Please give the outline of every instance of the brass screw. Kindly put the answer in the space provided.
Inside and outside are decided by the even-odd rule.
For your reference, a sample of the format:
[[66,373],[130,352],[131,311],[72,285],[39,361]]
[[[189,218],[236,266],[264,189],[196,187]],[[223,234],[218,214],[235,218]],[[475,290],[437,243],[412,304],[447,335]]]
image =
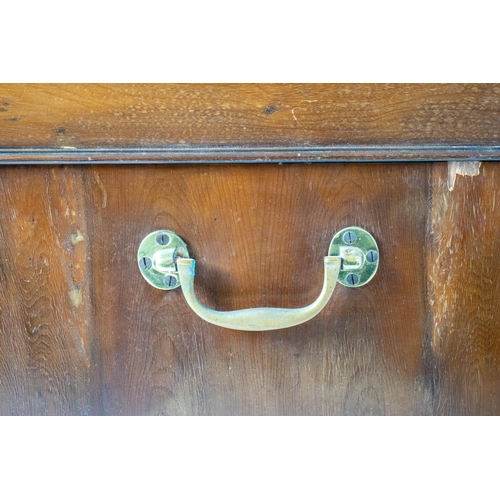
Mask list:
[[170,237],[165,233],[159,233],[156,237],[156,242],[160,245],[164,246],[168,244],[170,240]]
[[164,280],[165,285],[169,287],[173,287],[176,286],[177,282],[177,280],[174,276],[170,275],[167,275]]
[[152,266],[152,262],[150,258],[148,257],[144,257],[139,260],[139,265],[141,269],[150,269]]
[[346,231],[348,232],[344,233],[343,238],[344,242],[350,244],[354,243],[357,239],[357,234],[352,231]]
[[355,274],[348,274],[346,278],[346,282],[350,285],[356,285],[358,282],[359,284],[359,276]]

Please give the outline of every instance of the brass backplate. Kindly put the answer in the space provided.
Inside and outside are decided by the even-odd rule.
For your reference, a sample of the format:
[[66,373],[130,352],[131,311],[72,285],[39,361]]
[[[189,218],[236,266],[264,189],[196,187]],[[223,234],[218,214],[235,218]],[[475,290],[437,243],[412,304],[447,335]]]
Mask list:
[[329,252],[329,256],[338,256],[342,258],[342,264],[338,279],[338,282],[347,287],[359,287],[369,282],[373,277],[378,269],[379,261],[379,252],[378,247],[372,235],[363,229],[358,227],[347,227],[338,232],[333,238],[330,245]]
[[176,258],[189,258],[187,247],[185,243],[178,235],[171,231],[165,230],[159,230],[149,234],[144,238],[139,247],[137,256],[139,268],[146,281],[156,288],[164,290],[170,290],[180,286],[180,282],[176,262]]

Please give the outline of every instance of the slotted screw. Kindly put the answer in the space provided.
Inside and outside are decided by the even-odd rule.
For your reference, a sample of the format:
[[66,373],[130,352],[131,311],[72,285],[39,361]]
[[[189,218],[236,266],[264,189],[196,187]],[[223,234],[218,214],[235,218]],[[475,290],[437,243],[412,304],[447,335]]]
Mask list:
[[165,285],[169,287],[175,287],[177,283],[177,279],[173,276],[169,275],[167,275],[164,280]]
[[366,256],[366,260],[371,263],[373,263],[377,262],[379,257],[377,252],[373,250],[371,250],[367,252]]
[[168,244],[170,240],[170,237],[165,233],[159,233],[156,237],[156,242],[160,245],[164,246]]
[[343,238],[344,242],[350,244],[354,243],[357,239],[357,234],[352,231],[346,231],[348,232],[344,233]]
[[148,269],[152,267],[152,262],[150,258],[148,257],[144,257],[139,260],[139,265],[141,269]]
[[348,276],[347,274],[346,280],[349,285],[356,285],[359,281],[359,276],[355,274],[349,274]]

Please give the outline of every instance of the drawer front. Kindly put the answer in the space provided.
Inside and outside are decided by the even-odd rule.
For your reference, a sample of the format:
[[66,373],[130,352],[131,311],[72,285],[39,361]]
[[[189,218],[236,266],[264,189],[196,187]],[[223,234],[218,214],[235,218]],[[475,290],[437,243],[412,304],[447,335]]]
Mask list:
[[[378,163],[283,165],[43,166],[0,168],[0,251],[2,299],[0,314],[0,414],[226,415],[459,414],[492,414],[500,412],[500,394],[499,281],[500,258],[495,249],[500,233],[495,197],[500,181],[497,164],[484,162],[477,177],[458,177],[453,192],[448,189],[446,163]],[[337,287],[327,307],[309,322],[287,329],[264,332],[235,331],[208,324],[192,312],[179,288],[171,291],[157,290],[144,280],[137,265],[137,250],[142,239],[153,230],[168,229],[182,236],[197,264],[195,289],[202,303],[220,311],[264,306],[294,308],[308,304],[318,296],[323,280],[323,261],[334,233],[347,226],[361,226],[374,236],[380,249],[380,266],[373,280],[361,288]]]

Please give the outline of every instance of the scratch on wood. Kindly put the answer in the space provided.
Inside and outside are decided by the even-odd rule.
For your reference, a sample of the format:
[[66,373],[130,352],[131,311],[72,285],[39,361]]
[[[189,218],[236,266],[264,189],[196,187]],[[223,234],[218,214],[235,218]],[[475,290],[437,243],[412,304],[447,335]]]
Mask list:
[[299,122],[295,115],[295,109],[299,108],[301,103],[306,102],[311,103],[318,102],[318,100],[301,100],[298,104],[298,105],[294,107],[291,111],[293,117],[295,121],[299,124]]
[[102,208],[106,208],[107,202],[107,192],[97,172],[94,172],[94,176],[96,181],[100,188],[103,196],[102,204]]
[[479,170],[481,163],[480,161],[448,161],[448,187],[449,191],[453,191],[455,182],[456,175],[471,176],[475,176],[479,175]]

